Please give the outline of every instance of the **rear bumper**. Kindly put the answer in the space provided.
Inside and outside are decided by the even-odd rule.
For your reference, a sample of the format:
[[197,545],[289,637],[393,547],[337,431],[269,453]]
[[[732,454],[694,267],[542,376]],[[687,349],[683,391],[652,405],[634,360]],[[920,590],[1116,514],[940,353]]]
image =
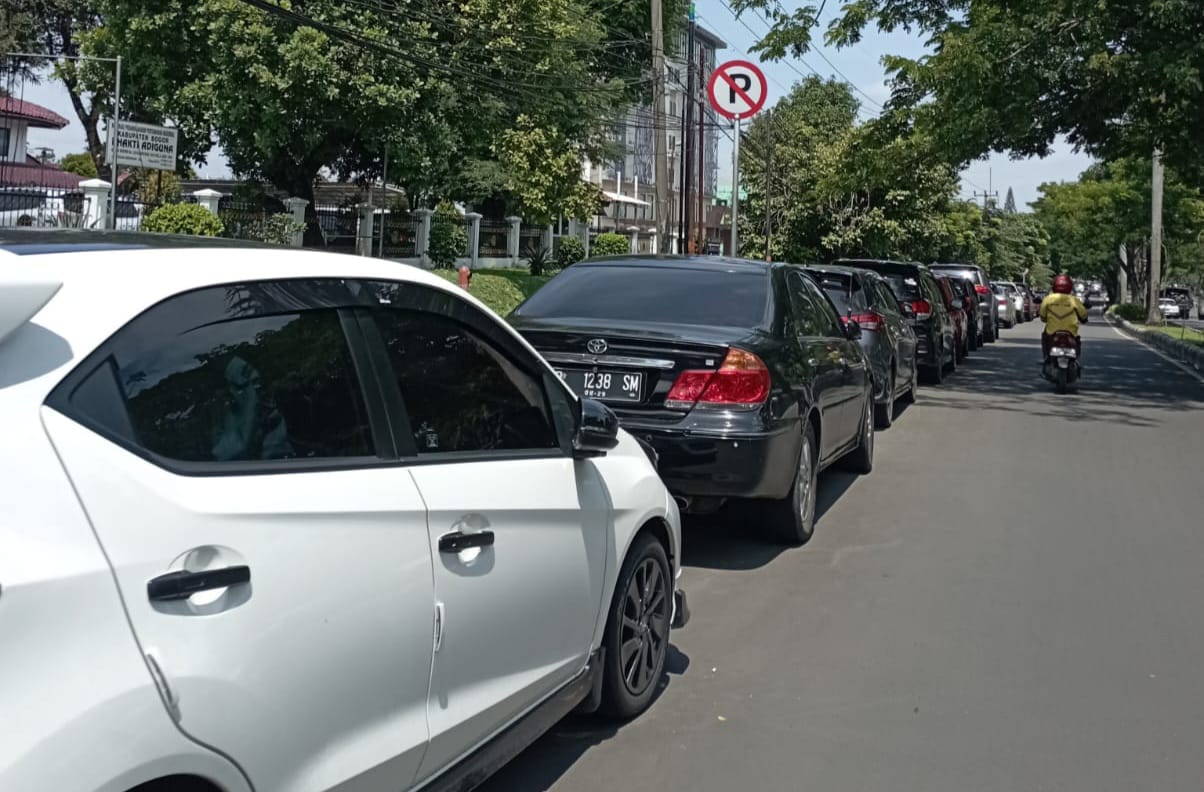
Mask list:
[[787,423],[770,431],[738,434],[707,434],[688,431],[657,430],[629,424],[625,426],[628,431],[651,445],[659,457],[658,471],[667,488],[675,495],[707,497],[784,498],[792,485],[797,462],[799,435],[797,423]]

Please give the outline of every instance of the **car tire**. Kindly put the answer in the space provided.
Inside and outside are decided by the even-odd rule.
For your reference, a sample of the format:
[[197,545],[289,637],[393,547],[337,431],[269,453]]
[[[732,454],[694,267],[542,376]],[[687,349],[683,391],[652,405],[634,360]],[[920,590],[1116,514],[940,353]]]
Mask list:
[[873,468],[874,454],[874,434],[873,405],[872,396],[867,395],[866,406],[861,422],[859,442],[857,448],[848,454],[844,461],[844,466],[852,472],[862,475],[870,474]]
[[[604,717],[620,720],[631,719],[648,708],[663,674],[669,641],[673,601],[673,578],[665,547],[651,535],[646,533],[637,537],[627,554],[618,577],[604,634],[605,660],[600,712]],[[634,642],[634,648],[624,657],[623,647]]]
[[894,366],[892,365],[890,380],[886,389],[886,402],[882,404],[874,404],[875,413],[874,421],[877,428],[882,429],[889,428],[893,422],[895,401],[896,385],[897,387]]
[[813,537],[818,481],[818,447],[814,426],[806,420],[799,455],[799,460],[790,490],[785,498],[764,502],[764,516],[768,527],[776,541],[789,546],[799,546],[807,543]]
[[950,356],[949,365],[949,373],[956,373],[958,366],[958,346],[955,340]]

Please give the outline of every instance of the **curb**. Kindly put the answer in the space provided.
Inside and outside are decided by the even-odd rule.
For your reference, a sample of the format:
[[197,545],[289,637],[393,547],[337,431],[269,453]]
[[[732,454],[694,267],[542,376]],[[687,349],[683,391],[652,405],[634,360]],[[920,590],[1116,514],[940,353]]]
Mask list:
[[1193,370],[1199,375],[1204,376],[1204,349],[1175,339],[1163,333],[1140,330],[1125,319],[1105,314],[1106,321],[1138,340],[1156,349]]

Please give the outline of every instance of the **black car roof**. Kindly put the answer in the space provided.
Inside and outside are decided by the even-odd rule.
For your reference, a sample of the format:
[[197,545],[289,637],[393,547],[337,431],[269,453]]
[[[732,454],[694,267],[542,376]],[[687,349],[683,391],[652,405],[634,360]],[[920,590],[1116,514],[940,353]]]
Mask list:
[[26,255],[123,249],[200,247],[275,247],[258,241],[176,234],[164,234],[147,232],[57,228],[49,229],[23,227],[19,228],[0,228],[0,249],[19,255]]
[[832,263],[836,264],[882,272],[910,272],[929,269],[921,262],[912,262],[878,259],[837,259]]
[[860,275],[872,271],[861,268],[838,264],[810,264],[801,266],[806,270],[825,273],[829,273],[851,275]]
[[586,259],[573,267],[598,267],[631,265],[659,267],[670,269],[703,268],[722,271],[735,271],[764,272],[781,264],[723,256],[701,255],[640,254],[621,254],[619,255]]

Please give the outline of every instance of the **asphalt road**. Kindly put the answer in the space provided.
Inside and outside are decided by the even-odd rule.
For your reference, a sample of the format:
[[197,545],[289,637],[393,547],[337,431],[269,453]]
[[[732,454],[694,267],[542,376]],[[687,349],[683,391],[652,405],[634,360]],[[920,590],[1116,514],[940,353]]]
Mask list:
[[674,636],[668,677],[650,712],[617,730],[584,717],[565,720],[493,778],[486,790],[758,792],[762,790],[872,791],[1201,790],[1204,775],[1204,385],[1098,321],[1084,328],[1085,379],[1078,395],[1056,396],[1038,374],[1039,328],[1034,322],[1006,332],[939,388],[927,388],[891,429],[879,434],[875,473],[865,478],[830,472],[821,481],[821,516],[814,539],[806,548],[782,551],[756,539],[754,527],[723,518],[686,525],[685,576],[694,619]]

